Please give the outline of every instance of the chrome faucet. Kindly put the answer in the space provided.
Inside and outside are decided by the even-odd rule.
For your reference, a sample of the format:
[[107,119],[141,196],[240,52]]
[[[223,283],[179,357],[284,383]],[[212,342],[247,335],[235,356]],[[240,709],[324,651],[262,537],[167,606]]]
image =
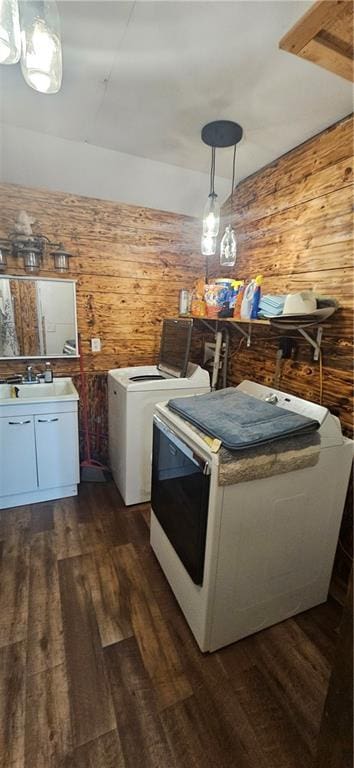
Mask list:
[[30,384],[39,383],[39,377],[38,375],[34,373],[32,365],[28,365],[26,369],[26,373],[23,377],[22,381],[24,382],[22,383]]

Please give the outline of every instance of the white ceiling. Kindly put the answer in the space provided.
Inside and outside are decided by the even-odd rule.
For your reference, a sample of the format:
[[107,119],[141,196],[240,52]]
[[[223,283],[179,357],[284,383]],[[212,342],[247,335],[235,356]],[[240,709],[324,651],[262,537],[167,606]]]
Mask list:
[[[207,173],[210,160],[209,150],[200,141],[200,130],[204,123],[217,118],[234,119],[244,127],[244,138],[239,148],[237,178],[243,178],[347,114],[352,110],[352,90],[350,84],[331,73],[278,49],[279,39],[312,3],[295,0],[236,0],[229,2],[167,2],[119,2],[65,0],[59,3],[62,27],[64,70],[62,89],[58,95],[44,96],[33,91],[24,83],[18,66],[0,67],[1,120],[5,123],[74,141],[81,142]],[[231,149],[217,152],[217,175],[229,178],[231,169]]]

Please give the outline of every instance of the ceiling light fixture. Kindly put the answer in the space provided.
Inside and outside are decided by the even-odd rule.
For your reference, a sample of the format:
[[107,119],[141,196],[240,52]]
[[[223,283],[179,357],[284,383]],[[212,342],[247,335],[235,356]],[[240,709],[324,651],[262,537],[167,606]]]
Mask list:
[[14,64],[19,61],[21,53],[21,45],[20,28],[18,0],[0,0],[0,64]]
[[212,159],[210,177],[210,191],[203,219],[202,254],[208,256],[216,253],[216,241],[220,223],[220,209],[216,200],[217,196],[214,190],[215,164],[215,148],[234,147],[230,215],[230,219],[221,242],[220,251],[220,265],[225,266],[234,266],[236,259],[236,239],[232,224],[232,207],[235,178],[236,154],[236,145],[241,140],[243,133],[242,127],[233,121],[223,120],[218,120],[207,124],[202,128],[201,137],[204,143],[212,147]]
[[62,54],[60,34],[60,21],[57,6],[55,0],[21,0],[20,7],[20,19],[22,48],[21,61],[21,68],[24,79],[30,87],[42,93],[49,94],[57,93],[60,89],[62,81]]

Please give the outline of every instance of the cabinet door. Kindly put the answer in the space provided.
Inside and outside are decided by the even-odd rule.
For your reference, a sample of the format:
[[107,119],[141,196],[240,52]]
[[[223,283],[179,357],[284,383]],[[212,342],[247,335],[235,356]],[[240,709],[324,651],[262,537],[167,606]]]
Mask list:
[[77,413],[62,413],[41,415],[35,416],[35,426],[38,474],[39,488],[54,488],[59,486],[77,484],[79,479],[78,432]]
[[34,420],[33,415],[25,416],[0,417],[0,496],[37,490],[38,485],[37,478],[35,443],[34,430]]

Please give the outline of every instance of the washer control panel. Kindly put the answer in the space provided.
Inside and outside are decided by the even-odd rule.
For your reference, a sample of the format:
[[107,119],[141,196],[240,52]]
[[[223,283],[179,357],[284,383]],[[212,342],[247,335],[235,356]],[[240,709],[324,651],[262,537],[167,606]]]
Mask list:
[[315,419],[321,424],[329,413],[328,409],[322,406],[275,389],[245,379],[242,383],[237,386],[237,390],[249,395],[287,410],[300,414],[309,418]]

